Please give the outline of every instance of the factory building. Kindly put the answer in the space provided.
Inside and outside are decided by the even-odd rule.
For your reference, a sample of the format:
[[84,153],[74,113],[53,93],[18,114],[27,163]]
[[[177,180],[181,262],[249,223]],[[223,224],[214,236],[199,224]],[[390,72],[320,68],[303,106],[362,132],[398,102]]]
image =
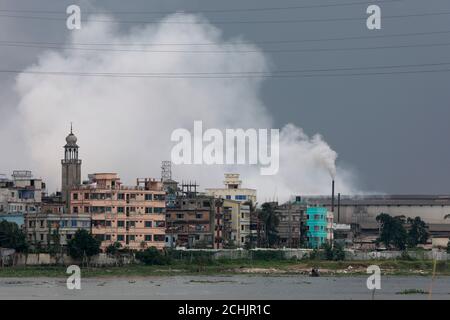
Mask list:
[[[406,218],[412,218],[419,217],[428,225],[430,233],[432,237],[450,237],[450,217],[444,218],[450,214],[450,196],[446,195],[367,195],[365,196],[341,196],[335,201],[334,220],[337,224],[346,224],[351,225],[357,236],[377,238],[379,230],[379,225],[376,220],[377,216],[382,213],[386,213],[392,216],[403,216]],[[315,197],[306,197],[305,200],[309,205],[320,206],[324,206],[330,210],[332,206],[332,199],[328,196],[319,196]]]

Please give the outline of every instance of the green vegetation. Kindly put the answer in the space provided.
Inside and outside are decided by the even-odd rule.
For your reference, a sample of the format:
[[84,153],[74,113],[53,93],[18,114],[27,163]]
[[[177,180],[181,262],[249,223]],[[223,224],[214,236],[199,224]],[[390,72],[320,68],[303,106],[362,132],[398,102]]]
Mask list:
[[6,221],[2,220],[0,223],[0,247],[15,249],[18,252],[26,252],[28,249],[28,245],[26,239],[26,235],[21,231],[16,223]]
[[261,209],[259,212],[259,217],[264,225],[265,234],[265,238],[266,244],[270,247],[274,246],[278,241],[278,234],[277,227],[279,223],[279,219],[275,212],[275,204],[268,202],[262,204]]
[[398,294],[407,295],[412,294],[428,294],[428,292],[421,289],[405,289],[405,290],[395,293]]
[[169,256],[163,252],[160,252],[157,248],[153,247],[151,247],[143,251],[140,251],[136,253],[136,259],[137,259],[146,265],[166,265],[170,264],[171,260]]
[[328,243],[324,243],[322,246],[323,252],[323,257],[325,260],[329,260],[340,261],[345,259],[345,252],[343,246],[337,243],[333,246]]
[[113,244],[109,245],[106,249],[106,253],[113,256],[117,255],[122,247],[121,243],[120,242],[116,242]]
[[83,229],[78,229],[73,238],[67,242],[67,246],[68,252],[71,257],[75,259],[82,259],[86,258],[88,259],[93,256],[100,252],[100,242],[96,239],[87,231]]
[[[381,227],[381,232],[377,243],[382,243],[389,249],[395,248],[399,250],[404,250],[407,248],[415,248],[419,244],[426,244],[429,237],[429,235],[426,224],[419,216],[413,219],[409,218],[405,221],[404,216],[399,216],[393,217],[384,213],[382,213],[376,217],[377,222],[379,222]],[[405,227],[405,223],[409,224],[409,231],[407,232]]]
[[408,246],[411,247],[415,247],[419,244],[425,244],[429,238],[429,234],[426,226],[426,222],[422,221],[420,217],[413,218],[415,219],[408,218],[407,221],[410,225],[410,229],[408,233]]

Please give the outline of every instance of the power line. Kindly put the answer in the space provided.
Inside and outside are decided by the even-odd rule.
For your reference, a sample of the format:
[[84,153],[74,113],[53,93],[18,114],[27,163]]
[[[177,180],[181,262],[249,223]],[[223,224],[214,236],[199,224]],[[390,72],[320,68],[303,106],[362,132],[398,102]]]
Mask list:
[[44,49],[60,49],[64,50],[87,51],[110,52],[124,52],[147,53],[179,53],[202,54],[215,54],[238,53],[258,53],[262,52],[269,53],[291,53],[314,52],[326,52],[347,51],[370,50],[391,49],[433,47],[441,47],[450,46],[449,42],[444,43],[415,44],[397,45],[388,45],[380,46],[358,47],[330,48],[318,48],[296,49],[278,49],[256,50],[252,49],[248,50],[156,50],[136,49],[94,48],[82,48],[67,46],[50,46],[38,45],[16,44],[0,43],[0,46],[13,47],[37,48]]
[[356,71],[359,70],[375,70],[403,68],[414,68],[433,67],[450,65],[450,62],[443,62],[439,63],[417,64],[377,66],[354,67],[338,68],[306,69],[300,70],[281,70],[270,72],[259,71],[239,72],[195,72],[173,73],[119,73],[115,72],[105,73],[107,72],[99,73],[76,72],[66,71],[39,71],[27,70],[23,71],[13,70],[0,70],[0,73],[19,73],[35,75],[75,76],[90,77],[106,77],[129,78],[205,78],[209,79],[214,78],[273,78],[284,77],[289,78],[325,76],[369,75],[390,74],[420,73],[437,72],[445,72],[450,71],[450,69],[414,70],[401,70],[386,72],[352,73],[304,74],[300,73],[324,72]]
[[[444,30],[440,31],[421,32],[409,33],[402,33],[383,35],[358,36],[340,37],[305,39],[277,40],[245,41],[241,41],[230,43],[220,43],[216,42],[204,43],[79,43],[81,42],[70,43],[74,46],[120,46],[118,47],[127,46],[214,46],[218,45],[223,46],[249,45],[270,44],[289,44],[294,43],[319,42],[353,40],[363,39],[368,40],[383,38],[389,38],[415,36],[429,35],[444,34],[449,34],[450,30]],[[28,41],[22,41],[0,40],[0,43],[13,44],[28,44],[64,46],[67,44],[63,42]]]
[[[257,20],[249,21],[247,20],[235,21],[171,21],[149,20],[145,21],[113,20],[109,19],[105,20],[101,20],[93,19],[83,20],[83,22],[92,23],[92,22],[99,23],[133,24],[147,24],[152,23],[167,24],[190,25],[215,24],[275,24],[304,23],[327,22],[352,21],[365,21],[367,17],[344,17],[340,18],[332,18],[310,19],[298,19],[276,20]],[[402,15],[383,16],[383,19],[394,19],[401,18],[420,17],[435,16],[450,15],[450,12],[435,12],[433,13],[421,13]],[[55,21],[66,21],[66,19],[64,18],[31,16],[9,15],[1,14],[0,18],[16,18]]]
[[[135,15],[156,14],[170,14],[175,12],[192,13],[225,13],[248,12],[257,12],[276,11],[320,8],[353,6],[374,4],[393,3],[405,1],[406,0],[379,0],[377,1],[365,1],[337,3],[330,3],[310,5],[278,7],[248,8],[217,9],[195,10],[149,11],[108,11],[104,12],[98,11],[81,11],[85,14],[131,14]],[[28,10],[6,9],[0,9],[0,12],[13,13],[26,13],[49,14],[65,14],[65,10],[61,11],[51,10]]]

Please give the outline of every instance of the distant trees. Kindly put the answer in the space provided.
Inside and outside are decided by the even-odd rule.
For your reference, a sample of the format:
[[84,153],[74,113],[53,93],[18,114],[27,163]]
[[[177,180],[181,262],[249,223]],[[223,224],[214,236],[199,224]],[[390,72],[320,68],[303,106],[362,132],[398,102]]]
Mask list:
[[404,227],[404,217],[393,217],[386,213],[382,213],[376,217],[376,221],[380,223],[381,231],[378,239],[377,240],[385,245],[389,249],[393,247],[402,250],[406,250],[407,237],[407,233]]
[[[413,219],[409,218],[405,221],[404,216],[399,216],[393,217],[386,213],[382,213],[376,217],[376,221],[380,223],[381,228],[379,237],[377,240],[382,243],[388,248],[395,248],[400,250],[404,250],[408,247],[415,247],[419,244],[425,244],[429,238],[429,234],[425,223],[419,216]],[[409,231],[406,232],[405,223],[409,223]]]
[[0,223],[0,247],[15,249],[18,252],[24,252],[28,250],[28,244],[26,240],[26,236],[19,227],[16,223],[6,221],[2,220]]
[[87,231],[83,229],[78,229],[73,238],[67,242],[67,246],[68,252],[71,257],[75,259],[82,259],[86,258],[88,259],[93,256],[100,252],[100,241],[96,239]]
[[137,259],[147,265],[165,265],[170,264],[170,257],[169,257],[161,252],[156,248],[155,247],[151,247],[147,249],[142,251],[137,252],[135,256],[136,258]]
[[411,247],[415,247],[419,244],[425,244],[429,238],[429,234],[426,225],[424,221],[422,221],[420,217],[417,217],[413,219],[408,217],[407,221],[410,225],[410,229],[408,233],[408,246]]
[[275,211],[275,203],[266,202],[268,203],[263,203],[259,212],[259,218],[264,225],[265,229],[265,239],[268,246],[274,246],[278,241],[278,233],[277,228],[279,224],[279,219]]
[[117,255],[122,247],[122,246],[120,242],[116,242],[110,245],[106,248],[106,253],[113,256]]
[[450,253],[450,238],[447,245],[447,253]]
[[337,243],[335,243],[333,247],[330,243],[325,243],[321,246],[324,252],[324,257],[326,260],[335,261],[340,261],[345,260],[345,253],[344,248],[341,244]]

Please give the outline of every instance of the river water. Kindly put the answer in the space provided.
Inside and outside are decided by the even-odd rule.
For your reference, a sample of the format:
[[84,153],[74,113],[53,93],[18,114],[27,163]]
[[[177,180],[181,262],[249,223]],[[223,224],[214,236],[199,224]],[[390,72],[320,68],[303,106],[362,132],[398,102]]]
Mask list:
[[[283,300],[296,299],[372,299],[372,291],[368,290],[366,285],[367,277],[362,276],[328,277],[313,278],[306,276],[282,276],[236,275],[232,276],[179,276],[108,278],[91,278],[81,279],[81,290],[71,290],[67,289],[65,278],[0,278],[0,299],[151,299],[195,299],[243,300],[250,299],[279,299]],[[375,292],[374,299],[429,299],[429,294],[399,294],[405,290],[422,290],[426,292],[430,290],[431,281],[430,277],[412,276],[405,277],[397,276],[381,276],[381,289]],[[432,300],[450,300],[450,277],[435,277],[432,288]]]

